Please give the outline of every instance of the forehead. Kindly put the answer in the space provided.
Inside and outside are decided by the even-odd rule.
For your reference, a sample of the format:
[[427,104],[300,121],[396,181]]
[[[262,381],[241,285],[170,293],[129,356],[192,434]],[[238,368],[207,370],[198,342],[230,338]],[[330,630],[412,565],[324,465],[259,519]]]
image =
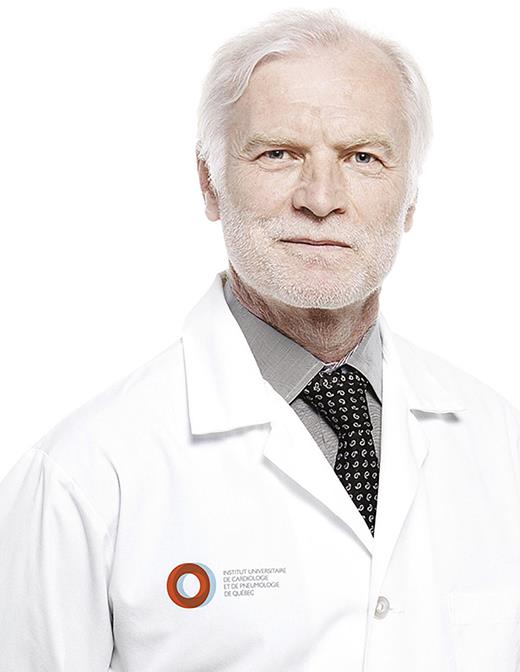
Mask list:
[[232,128],[241,136],[268,130],[273,127],[283,127],[296,132],[305,133],[324,126],[328,132],[336,133],[351,132],[386,131],[398,139],[407,129],[401,113],[404,91],[402,82],[396,66],[380,48],[370,43],[360,43],[346,48],[320,48],[305,56],[285,56],[260,63],[253,72],[245,92],[234,105],[230,119]]

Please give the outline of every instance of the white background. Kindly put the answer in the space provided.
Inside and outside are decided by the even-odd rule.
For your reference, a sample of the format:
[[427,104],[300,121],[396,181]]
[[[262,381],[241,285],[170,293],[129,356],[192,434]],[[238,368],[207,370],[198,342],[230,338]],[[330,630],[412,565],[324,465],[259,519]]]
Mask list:
[[[0,6],[0,274],[2,326],[0,356],[0,478],[16,459],[65,415],[175,341],[185,312],[199,298],[227,262],[218,222],[208,222],[204,214],[195,165],[196,115],[200,86],[214,50],[225,40],[284,6],[269,0],[253,4],[111,0],[5,1]],[[355,23],[399,42],[417,58],[431,92],[434,118],[434,140],[421,181],[414,227],[405,235],[396,264],[384,284],[380,305],[393,330],[477,376],[520,407],[517,300],[519,281],[519,232],[518,37],[514,3],[443,2],[434,4],[400,1],[342,1],[341,12]],[[301,2],[298,7],[330,7],[320,2]]]

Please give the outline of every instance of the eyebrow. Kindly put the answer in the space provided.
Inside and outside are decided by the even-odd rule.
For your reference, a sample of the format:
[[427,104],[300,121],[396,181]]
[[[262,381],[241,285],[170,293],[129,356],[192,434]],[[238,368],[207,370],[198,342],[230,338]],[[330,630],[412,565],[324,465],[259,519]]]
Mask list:
[[[334,144],[334,149],[340,151],[351,150],[361,146],[370,145],[381,147],[391,159],[396,159],[396,150],[392,142],[387,136],[377,133],[369,133],[346,138],[342,141]],[[249,152],[261,146],[269,146],[282,147],[289,146],[304,149],[308,147],[300,142],[285,135],[272,136],[261,133],[257,133],[252,136],[247,141],[242,150],[244,152]]]

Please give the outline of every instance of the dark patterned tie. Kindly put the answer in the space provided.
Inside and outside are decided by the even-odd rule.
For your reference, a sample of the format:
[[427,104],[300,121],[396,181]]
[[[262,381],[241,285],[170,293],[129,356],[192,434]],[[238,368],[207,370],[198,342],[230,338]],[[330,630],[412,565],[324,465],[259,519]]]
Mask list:
[[379,473],[379,467],[372,436],[372,425],[367,404],[366,389],[369,383],[365,376],[352,366],[345,364],[332,371],[320,370],[317,374],[302,391],[300,396],[321,414],[338,435],[339,443],[334,470],[373,534],[375,527]]

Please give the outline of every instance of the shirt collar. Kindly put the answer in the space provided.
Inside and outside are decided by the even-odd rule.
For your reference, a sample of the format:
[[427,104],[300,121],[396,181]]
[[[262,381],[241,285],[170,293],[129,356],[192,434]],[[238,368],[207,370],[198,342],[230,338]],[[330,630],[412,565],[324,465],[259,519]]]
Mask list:
[[[261,319],[251,312],[241,303],[232,290],[231,282],[225,274],[224,295],[229,308],[239,325],[255,358],[263,378],[290,404],[308,383],[326,364],[296,342]],[[382,401],[382,344],[379,320],[372,324],[354,349],[337,362],[329,363],[327,368],[333,369],[347,362],[361,372],[369,381],[378,399]]]

